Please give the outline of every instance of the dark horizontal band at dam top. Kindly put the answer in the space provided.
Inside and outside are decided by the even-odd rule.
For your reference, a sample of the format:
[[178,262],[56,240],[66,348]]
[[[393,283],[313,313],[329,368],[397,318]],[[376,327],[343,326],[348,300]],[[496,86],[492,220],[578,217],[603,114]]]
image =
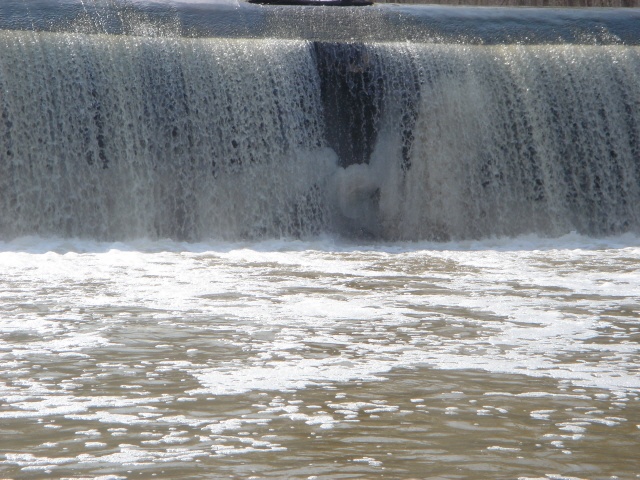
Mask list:
[[569,7],[584,8],[588,7],[611,8],[640,8],[640,0],[375,0],[375,3],[419,4],[447,5],[458,6],[478,6],[501,7]]
[[640,7],[640,0],[374,0],[254,0],[248,0],[249,3],[271,5],[302,5],[321,6],[325,5],[330,6],[368,6],[375,3],[382,4],[406,4],[468,6],[485,6],[534,7],[538,8],[549,7],[571,7],[584,8],[588,7],[611,8],[636,8]]
[[463,6],[516,7],[532,7],[541,8],[545,7],[582,8],[592,7],[605,8],[640,8],[640,0],[247,0],[251,3],[260,4],[285,5],[326,5],[349,6],[366,6],[374,4],[401,4],[440,5]]

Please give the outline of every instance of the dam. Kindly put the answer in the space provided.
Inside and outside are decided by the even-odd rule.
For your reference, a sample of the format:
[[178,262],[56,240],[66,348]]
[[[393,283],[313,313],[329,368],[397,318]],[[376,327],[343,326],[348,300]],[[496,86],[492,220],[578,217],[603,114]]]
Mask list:
[[232,0],[5,0],[0,3],[0,478],[31,479],[227,478],[250,479],[636,479],[640,401],[640,11],[612,0],[609,8],[539,8],[388,4],[355,7],[267,6]]
[[[1,234],[4,239],[33,234],[118,240],[143,237],[188,240],[306,236],[324,232],[343,236],[401,240],[463,239],[532,233],[555,236],[573,231],[597,235],[636,231],[640,226],[639,124],[640,72],[636,11],[607,11],[603,14],[527,10],[516,15],[507,8],[487,13],[431,6],[410,14],[400,8],[324,9],[317,13],[302,9],[298,23],[286,19],[296,7],[208,8],[198,16],[215,20],[188,23],[201,4],[159,12],[97,4],[49,21],[49,30],[11,29],[1,31],[0,85],[2,121]],[[32,8],[21,16],[22,23],[36,15]],[[344,28],[329,27],[342,20]]]

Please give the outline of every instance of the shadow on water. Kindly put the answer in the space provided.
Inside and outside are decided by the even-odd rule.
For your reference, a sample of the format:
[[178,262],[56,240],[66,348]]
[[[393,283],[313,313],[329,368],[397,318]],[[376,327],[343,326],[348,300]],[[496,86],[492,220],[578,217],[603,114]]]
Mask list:
[[597,238],[572,233],[561,237],[543,237],[535,235],[495,238],[476,240],[443,242],[425,241],[407,242],[361,241],[335,237],[323,236],[313,239],[302,240],[291,238],[272,239],[261,241],[246,241],[226,242],[213,240],[200,242],[181,242],[170,239],[156,240],[141,239],[117,242],[107,242],[81,238],[29,237],[18,238],[10,241],[0,241],[0,253],[22,253],[32,255],[54,254],[63,255],[68,253],[79,254],[102,254],[114,251],[151,253],[186,253],[190,254],[225,253],[242,250],[248,250],[258,252],[280,252],[284,253],[309,252],[344,254],[360,253],[364,255],[377,253],[400,254],[425,251],[442,252],[452,251],[471,252],[547,252],[563,250],[569,251],[600,252],[607,250],[620,250],[640,247],[640,236],[630,233],[616,236]]

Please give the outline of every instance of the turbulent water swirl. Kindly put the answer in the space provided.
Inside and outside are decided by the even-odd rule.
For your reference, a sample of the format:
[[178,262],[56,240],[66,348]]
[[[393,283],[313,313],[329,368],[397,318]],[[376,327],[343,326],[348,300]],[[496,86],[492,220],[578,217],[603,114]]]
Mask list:
[[640,229],[640,52],[639,47],[612,45],[484,45],[409,43],[327,43],[302,40],[149,38],[140,36],[1,31],[0,46],[0,236],[7,238],[33,234],[117,239],[145,237],[195,240],[304,236],[325,232],[385,239],[458,239],[527,233],[559,235],[573,230],[599,235]]

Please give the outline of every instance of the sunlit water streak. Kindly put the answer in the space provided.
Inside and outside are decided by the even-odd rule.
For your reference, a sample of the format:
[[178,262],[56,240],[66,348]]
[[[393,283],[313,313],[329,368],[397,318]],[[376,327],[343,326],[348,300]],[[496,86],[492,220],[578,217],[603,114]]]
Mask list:
[[637,236],[624,236],[598,240],[572,235],[553,240],[531,237],[437,244],[354,245],[333,240],[190,244],[167,241],[115,243],[29,238],[2,244],[0,256],[0,333],[2,448],[0,471],[9,476],[129,475],[210,476],[221,472],[239,478],[328,476],[332,478],[431,477],[484,472],[476,479],[554,474],[591,478],[614,474],[627,479],[637,473],[634,451],[640,426],[639,328],[640,254]]

